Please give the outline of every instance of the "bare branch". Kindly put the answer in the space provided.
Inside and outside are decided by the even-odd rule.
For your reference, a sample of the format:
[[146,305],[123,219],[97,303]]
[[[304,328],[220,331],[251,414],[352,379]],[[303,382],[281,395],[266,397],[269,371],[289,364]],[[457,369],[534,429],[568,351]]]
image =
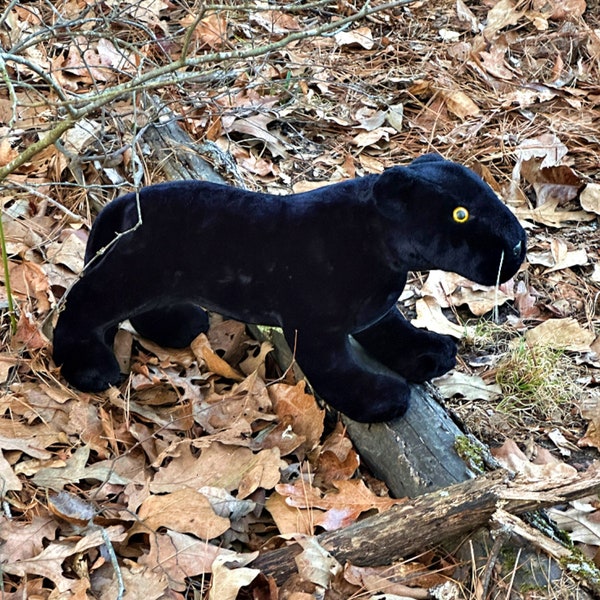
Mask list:
[[[222,72],[214,68],[211,72],[189,70],[209,64],[222,64],[267,55],[300,40],[319,36],[343,29],[348,24],[380,12],[412,3],[416,0],[396,0],[372,8],[370,2],[366,2],[362,9],[354,14],[319,26],[291,33],[278,40],[268,44],[222,52],[214,52],[195,57],[188,57],[184,52],[179,59],[140,74],[123,83],[90,94],[80,95],[68,98],[52,78],[44,74],[27,60],[10,53],[0,52],[0,61],[22,63],[38,74],[56,91],[69,115],[51,129],[35,143],[30,145],[14,159],[0,169],[0,182],[42,150],[54,143],[79,120],[123,96],[137,91],[173,85],[178,85],[186,82],[214,78]],[[188,41],[197,22],[196,19],[187,31],[184,39]]]

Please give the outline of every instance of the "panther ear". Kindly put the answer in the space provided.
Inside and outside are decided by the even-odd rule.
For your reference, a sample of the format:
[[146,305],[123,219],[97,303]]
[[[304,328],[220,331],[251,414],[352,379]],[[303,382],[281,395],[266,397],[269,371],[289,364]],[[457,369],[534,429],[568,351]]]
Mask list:
[[416,173],[411,171],[408,167],[402,167],[398,166],[387,169],[377,177],[372,189],[375,203],[379,211],[386,217],[393,219],[399,219],[406,210],[410,203],[415,188],[419,179]]

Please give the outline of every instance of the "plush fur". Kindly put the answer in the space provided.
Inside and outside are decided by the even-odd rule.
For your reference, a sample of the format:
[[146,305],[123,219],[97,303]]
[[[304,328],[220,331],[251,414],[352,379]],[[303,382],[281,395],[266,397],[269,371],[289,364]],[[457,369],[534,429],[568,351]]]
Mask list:
[[[257,193],[202,181],[169,182],[144,188],[138,193],[143,224],[123,236],[88,265],[81,280],[71,289],[54,333],[54,358],[66,380],[81,390],[96,392],[120,382],[121,376],[111,346],[118,323],[129,318],[139,334],[169,347],[184,347],[209,326],[204,308],[248,323],[282,326],[299,364],[318,393],[333,406],[357,421],[374,422],[400,417],[408,407],[409,381],[425,381],[454,367],[456,347],[451,338],[412,327],[395,307],[410,270],[452,270],[478,283],[491,285],[515,275],[525,255],[526,239],[521,225],[487,185],[469,169],[434,155],[424,155],[405,167],[393,167],[378,175],[370,175],[299,194],[284,196]],[[135,194],[126,194],[107,205],[94,222],[86,253],[86,264],[118,234],[134,227],[139,218]],[[469,210],[464,223],[455,220],[457,206]],[[467,214],[458,210],[459,221]]]

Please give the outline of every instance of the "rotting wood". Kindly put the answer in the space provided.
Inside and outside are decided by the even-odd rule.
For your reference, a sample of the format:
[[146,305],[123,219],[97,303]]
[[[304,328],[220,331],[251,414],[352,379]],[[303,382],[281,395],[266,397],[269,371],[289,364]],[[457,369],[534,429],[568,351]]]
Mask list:
[[465,435],[448,415],[425,385],[411,385],[411,402],[408,410],[402,418],[391,422],[369,424],[359,423],[343,417],[349,434],[363,461],[377,477],[383,480],[395,497],[415,497],[472,478],[475,474],[457,453],[455,445],[458,438]]
[[160,166],[169,180],[190,179],[198,179],[210,181],[214,183],[226,183],[224,179],[213,169],[211,165],[194,150],[194,144],[185,131],[178,126],[176,120],[170,120],[162,124],[149,126],[143,134],[144,140],[151,145],[156,154]]
[[[521,514],[600,492],[600,466],[578,476],[568,483],[547,482],[543,485],[536,481],[536,492],[531,492],[531,481],[512,480],[507,471],[499,470],[459,484],[418,497],[396,506],[385,512],[368,518],[341,529],[321,534],[317,538],[320,545],[342,564],[347,562],[362,566],[386,565],[460,535],[464,535],[488,524],[498,508],[502,508],[504,513]],[[283,583],[296,571],[295,556],[302,551],[298,543],[261,554],[251,565],[272,577],[279,583]]]
[[501,530],[506,534],[513,537],[517,536],[542,551],[548,556],[561,563],[572,576],[581,581],[594,593],[596,597],[600,597],[600,578],[593,571],[593,566],[586,563],[582,554],[575,554],[560,543],[544,535],[537,530],[514,515],[502,509],[498,509],[494,513],[491,520],[493,526]]

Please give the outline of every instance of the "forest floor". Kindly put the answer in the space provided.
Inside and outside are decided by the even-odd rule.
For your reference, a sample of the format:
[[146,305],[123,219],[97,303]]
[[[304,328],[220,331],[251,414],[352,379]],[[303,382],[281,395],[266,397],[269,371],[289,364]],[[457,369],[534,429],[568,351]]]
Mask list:
[[[341,424],[325,425],[324,412],[290,372],[280,373],[267,344],[250,339],[243,325],[215,317],[211,330],[182,352],[159,348],[125,327],[117,335],[116,352],[130,378],[118,389],[91,396],[68,387],[51,359],[51,334],[58,304],[81,271],[87,234],[99,207],[126,191],[166,179],[157,150],[142,139],[149,124],[173,119],[198,143],[198,150],[228,182],[256,190],[287,194],[404,164],[425,152],[435,152],[475,169],[515,212],[528,232],[528,259],[514,279],[494,290],[446,273],[413,274],[399,303],[417,324],[461,339],[458,369],[436,382],[451,411],[509,467],[526,464],[540,477],[586,468],[600,457],[599,333],[600,252],[600,7],[595,0],[439,0],[404,2],[362,18],[351,2],[228,3],[209,11],[178,0],[64,0],[58,2],[10,1],[0,17],[0,180],[8,272],[18,321],[12,332],[5,273],[0,295],[3,313],[0,352],[0,569],[3,573],[0,598],[116,598],[121,577],[129,598],[332,598],[407,597],[506,598],[577,598],[580,583],[565,576],[558,583],[515,589],[511,572],[494,572],[491,583],[482,584],[483,573],[440,550],[380,569],[341,565],[337,575],[324,581],[313,576],[322,566],[313,555],[299,577],[280,588],[245,565],[259,552],[325,530],[337,529],[396,503],[362,465]],[[600,503],[597,496],[550,513],[586,557],[600,568]],[[186,57],[196,60],[157,82],[158,70]],[[77,125],[60,132],[54,144],[38,142],[71,117]],[[106,100],[108,91],[150,73],[154,76]],[[301,35],[308,29],[332,25],[323,36]]]

